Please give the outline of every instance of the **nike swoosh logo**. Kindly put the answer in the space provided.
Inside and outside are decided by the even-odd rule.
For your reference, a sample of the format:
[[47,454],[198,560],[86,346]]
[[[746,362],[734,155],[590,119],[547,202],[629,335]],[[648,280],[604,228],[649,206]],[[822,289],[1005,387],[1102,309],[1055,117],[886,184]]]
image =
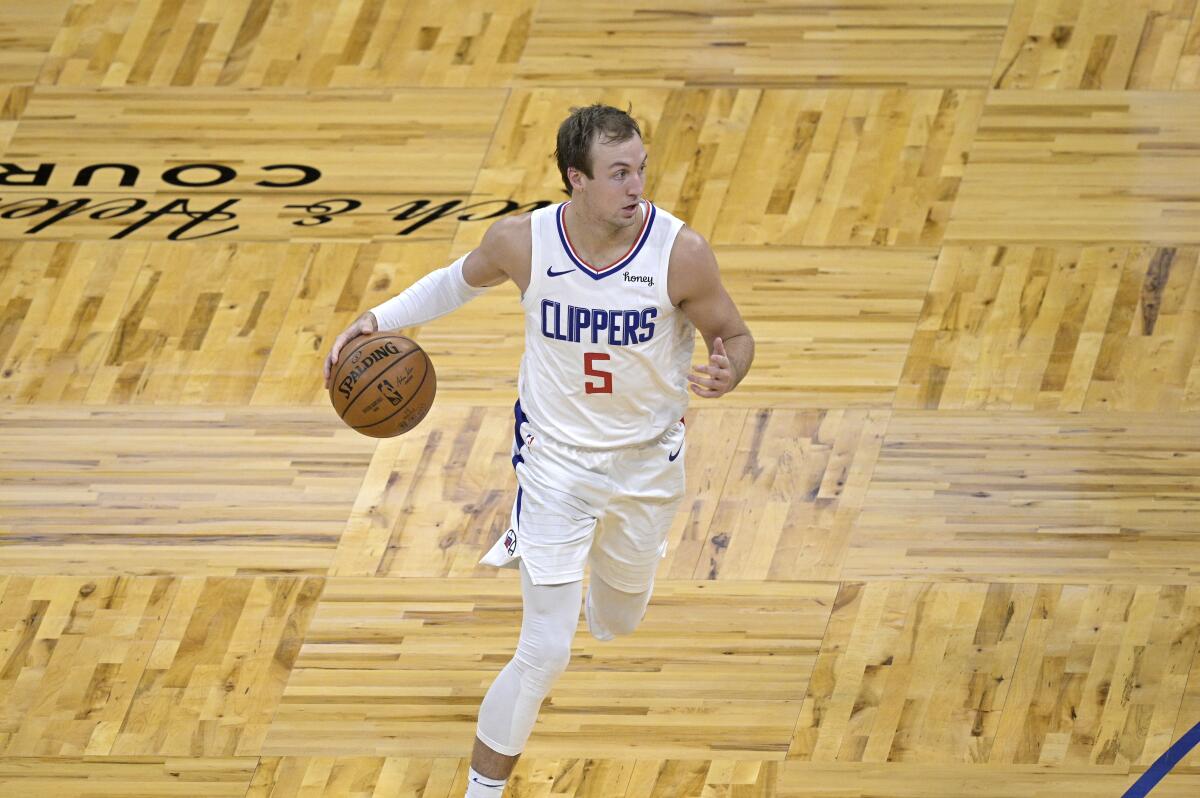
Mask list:
[[679,455],[683,447],[682,442],[678,450],[673,454],[669,455],[669,461],[674,462]]
[[547,276],[551,277],[555,277],[560,276],[571,273],[575,269],[568,269],[564,271],[556,272],[552,270],[552,267],[548,267],[546,272]]
[[504,782],[491,783],[491,784],[475,777],[471,777],[470,781],[473,783],[479,784],[483,786],[495,789],[504,786]]

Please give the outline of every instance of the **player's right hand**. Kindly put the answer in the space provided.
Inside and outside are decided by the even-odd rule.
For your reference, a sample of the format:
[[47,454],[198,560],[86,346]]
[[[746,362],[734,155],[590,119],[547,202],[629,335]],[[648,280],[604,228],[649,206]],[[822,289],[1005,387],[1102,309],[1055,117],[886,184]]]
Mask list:
[[324,374],[325,388],[329,388],[331,377],[338,360],[341,351],[348,342],[359,336],[373,333],[378,330],[378,324],[376,318],[370,311],[366,311],[356,319],[353,323],[337,336],[324,364]]

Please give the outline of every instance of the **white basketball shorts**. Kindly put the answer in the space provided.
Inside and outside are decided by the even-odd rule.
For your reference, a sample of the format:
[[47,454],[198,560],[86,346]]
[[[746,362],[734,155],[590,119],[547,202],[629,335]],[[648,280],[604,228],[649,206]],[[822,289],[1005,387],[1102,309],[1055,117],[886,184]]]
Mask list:
[[514,567],[520,557],[535,585],[552,585],[581,580],[589,560],[593,572],[616,589],[637,594],[651,588],[657,567],[666,552],[668,532],[684,493],[684,422],[677,422],[657,440],[645,444],[612,450],[583,449],[535,435],[518,402],[515,409],[513,460],[519,486],[508,529],[480,562],[499,567]]

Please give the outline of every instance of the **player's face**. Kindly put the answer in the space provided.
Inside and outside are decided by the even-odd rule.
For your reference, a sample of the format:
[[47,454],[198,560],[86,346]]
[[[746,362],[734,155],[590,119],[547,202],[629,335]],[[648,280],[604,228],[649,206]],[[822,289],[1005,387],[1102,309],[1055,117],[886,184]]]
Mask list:
[[591,145],[591,160],[593,179],[585,181],[586,201],[595,215],[619,227],[630,226],[640,222],[638,204],[645,186],[644,180],[647,157],[641,138],[636,135],[626,141],[604,143],[597,138]]

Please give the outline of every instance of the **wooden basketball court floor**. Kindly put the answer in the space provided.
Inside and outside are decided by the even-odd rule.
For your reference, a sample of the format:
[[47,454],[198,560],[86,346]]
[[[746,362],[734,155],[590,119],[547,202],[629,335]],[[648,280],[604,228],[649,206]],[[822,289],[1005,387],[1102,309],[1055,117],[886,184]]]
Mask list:
[[[688,491],[643,629],[607,645],[579,635],[570,668],[548,701],[509,794],[529,798],[1118,796],[1200,719],[1200,6],[1197,0],[672,0],[649,4],[582,0],[38,0],[0,0],[0,631],[0,794],[10,796],[461,796],[477,704],[516,642],[520,598],[513,577],[475,564],[506,521],[515,486],[507,455],[522,325],[511,285],[412,333],[435,358],[441,392],[431,416],[412,434],[378,443],[345,429],[330,410],[318,372],[332,337],[357,314],[476,245],[491,218],[563,197],[551,156],[555,126],[571,106],[600,100],[634,110],[651,154],[648,196],[706,235],[759,344],[755,369],[735,394],[692,404],[688,417]],[[1192,752],[1154,789],[1153,796],[1200,796],[1200,754]]]

